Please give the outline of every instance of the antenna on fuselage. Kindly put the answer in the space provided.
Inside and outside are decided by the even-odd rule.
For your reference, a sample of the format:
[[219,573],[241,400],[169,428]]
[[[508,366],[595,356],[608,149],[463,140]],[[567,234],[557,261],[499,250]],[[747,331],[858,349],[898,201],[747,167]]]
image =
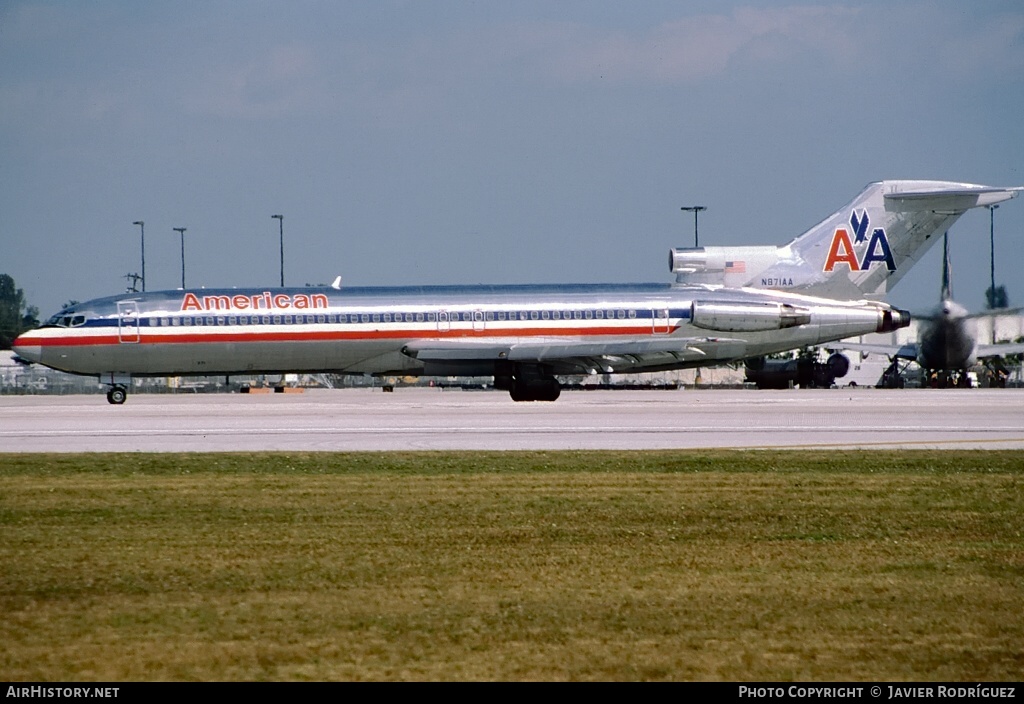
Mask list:
[[138,293],[138,284],[142,277],[137,273],[128,273],[122,277],[130,281],[126,292],[133,293]]

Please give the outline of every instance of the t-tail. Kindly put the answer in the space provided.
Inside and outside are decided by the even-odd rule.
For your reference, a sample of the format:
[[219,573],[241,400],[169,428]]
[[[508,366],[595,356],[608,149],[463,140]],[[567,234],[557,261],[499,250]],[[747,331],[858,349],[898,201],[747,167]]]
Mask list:
[[891,180],[871,183],[850,203],[784,246],[707,247],[671,250],[670,265],[678,284],[703,284],[780,290],[839,299],[882,298],[930,248],[939,238],[935,235],[946,232],[963,213],[972,208],[990,206],[1015,197],[1024,187],[996,188],[972,184],[938,181]]

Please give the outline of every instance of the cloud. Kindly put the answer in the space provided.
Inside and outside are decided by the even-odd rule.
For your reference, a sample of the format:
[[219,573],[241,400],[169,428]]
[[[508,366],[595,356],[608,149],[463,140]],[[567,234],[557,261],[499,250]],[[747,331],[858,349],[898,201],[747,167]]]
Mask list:
[[229,60],[210,66],[201,80],[185,90],[184,103],[191,112],[212,114],[220,117],[273,118],[293,113],[307,111],[315,101],[317,68],[314,53],[310,47],[299,45],[273,47],[264,54],[251,58]]
[[551,46],[551,68],[554,75],[569,81],[604,79],[618,82],[662,85],[685,84],[709,79],[724,73],[743,55],[762,60],[780,60],[798,50],[810,49],[830,57],[848,56],[854,51],[850,36],[842,29],[856,18],[859,10],[839,7],[782,7],[766,9],[739,8],[730,14],[698,15],[667,22],[640,33],[608,31],[600,33],[581,29],[566,33],[564,46]]

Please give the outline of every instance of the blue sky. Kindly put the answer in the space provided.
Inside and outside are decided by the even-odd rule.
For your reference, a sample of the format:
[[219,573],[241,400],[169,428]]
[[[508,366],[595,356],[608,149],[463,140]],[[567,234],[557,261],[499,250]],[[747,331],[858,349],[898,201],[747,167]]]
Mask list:
[[[341,274],[346,285],[669,281],[667,249],[693,243],[693,218],[679,207],[701,203],[701,244],[782,244],[845,204],[868,182],[888,178],[946,179],[1000,186],[1024,185],[1024,5],[1014,0],[983,2],[388,2],[128,1],[0,2],[0,272],[11,274],[45,316],[70,299],[85,300],[124,291],[126,274],[140,270],[139,220],[145,220],[147,289],[176,288],[181,276],[179,227],[185,227],[188,286],[268,286],[279,281],[278,213],[284,215],[286,284],[328,283]],[[965,215],[951,231],[955,297],[973,311],[982,308],[989,278],[988,211]],[[1012,304],[1024,304],[1024,197],[996,210],[996,280],[1007,287]],[[916,311],[937,303],[941,252],[936,248],[890,293],[890,301]]]

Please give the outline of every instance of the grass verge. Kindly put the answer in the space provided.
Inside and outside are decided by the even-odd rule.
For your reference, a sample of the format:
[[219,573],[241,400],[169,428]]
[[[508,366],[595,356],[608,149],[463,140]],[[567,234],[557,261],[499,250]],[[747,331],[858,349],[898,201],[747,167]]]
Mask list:
[[6,680],[837,680],[1019,680],[1024,666],[1024,458],[1016,452],[627,452],[3,455],[0,470],[0,677]]

